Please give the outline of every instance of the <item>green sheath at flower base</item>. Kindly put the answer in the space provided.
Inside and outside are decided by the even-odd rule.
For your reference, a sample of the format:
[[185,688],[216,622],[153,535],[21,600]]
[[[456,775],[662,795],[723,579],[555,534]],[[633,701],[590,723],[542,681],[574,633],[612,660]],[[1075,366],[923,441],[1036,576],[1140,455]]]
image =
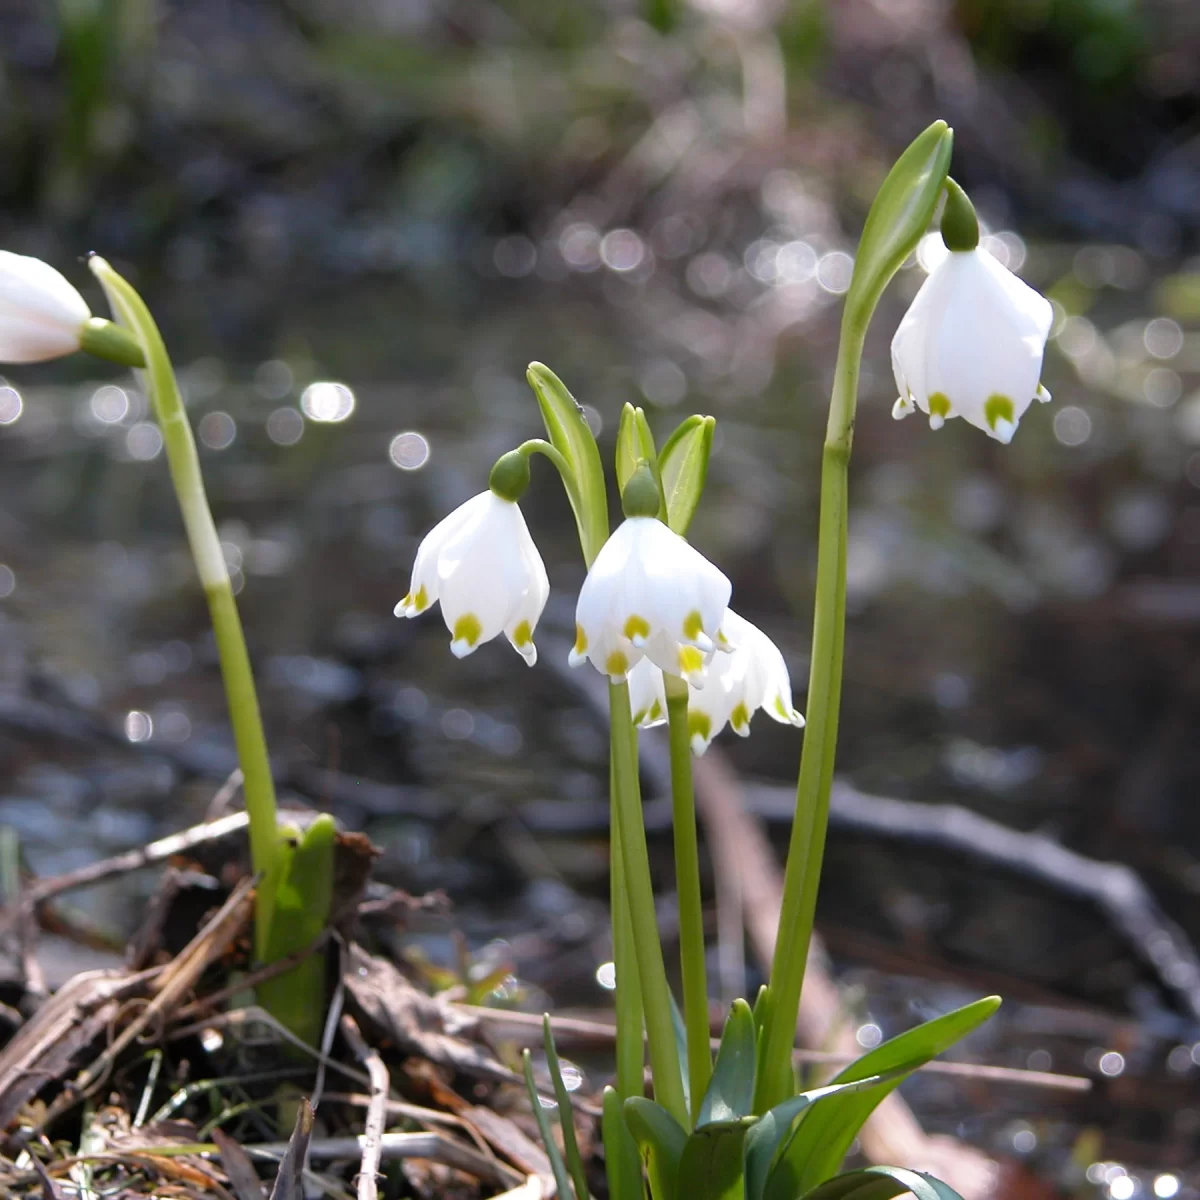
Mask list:
[[489,476],[489,487],[492,492],[504,499],[514,503],[518,502],[526,492],[530,482],[530,468],[527,454],[518,449],[504,454],[494,465]]
[[907,148],[888,173],[869,211],[860,240],[842,322],[865,327],[884,288],[927,230],[942,192],[951,155],[953,135],[946,123],[939,120],[927,127]]
[[942,239],[948,250],[955,252],[969,252],[977,247],[979,239],[978,219],[973,205],[960,185],[948,176],[945,183],[945,202],[940,227]]
[[101,318],[92,317],[85,322],[80,332],[80,349],[104,360],[128,367],[145,367],[145,358],[139,342],[129,331],[111,321]]

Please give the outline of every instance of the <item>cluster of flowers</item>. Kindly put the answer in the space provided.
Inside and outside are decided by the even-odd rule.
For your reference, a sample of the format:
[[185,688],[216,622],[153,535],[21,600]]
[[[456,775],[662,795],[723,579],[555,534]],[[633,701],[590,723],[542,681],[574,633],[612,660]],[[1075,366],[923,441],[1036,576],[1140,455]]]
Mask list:
[[[765,634],[729,608],[731,583],[715,566],[653,515],[627,518],[596,556],[578,600],[572,666],[588,661],[615,682],[628,681],[635,720],[645,727],[665,720],[664,672],[688,681],[692,748],[700,754],[726,723],[743,736],[759,708],[779,722],[802,726],[804,717],[794,708],[787,668],[780,651]],[[919,408],[935,430],[956,415],[1006,444],[1033,399],[1050,400],[1040,378],[1044,348],[1052,323],[1052,306],[980,247],[949,251],[920,289],[892,340],[892,360],[899,396],[892,413],[899,419]],[[537,660],[533,634],[550,592],[545,569],[516,501],[489,490],[472,498],[439,523],[421,543],[409,592],[396,608],[396,615],[414,617],[440,601],[455,655],[463,657],[502,632],[531,666]],[[84,298],[57,270],[40,261],[0,250],[0,362],[29,363],[61,356],[85,347],[92,318]]]
[[[628,681],[635,722],[646,728],[667,718],[663,671],[686,680],[693,750],[701,754],[726,723],[745,736],[753,713],[761,708],[780,722],[802,726],[804,718],[793,707],[789,676],[782,654],[766,635],[730,609],[731,582],[719,569],[655,516],[628,516],[597,554],[581,590],[576,611],[576,641],[568,659],[573,667],[589,661],[615,683]],[[395,608],[396,616],[415,617],[439,601],[456,656],[463,657],[502,633],[531,666],[536,662],[533,634],[550,592],[546,571],[517,503],[489,490],[470,499],[435,526],[418,549],[408,593]]]
[[[794,707],[788,670],[780,650],[762,631],[730,609],[731,583],[714,565],[653,515],[628,517],[598,553],[578,597],[572,667],[588,661],[615,683],[628,681],[635,722],[645,728],[666,720],[664,673],[687,680],[689,727],[694,752],[701,754],[726,724],[745,737],[759,708],[779,722],[801,726],[805,719]],[[1052,322],[1052,305],[980,248],[948,252],[921,287],[893,340],[892,360],[899,393],[892,415],[901,418],[920,408],[935,430],[956,415],[1006,444],[1031,401],[1051,399],[1040,381],[1043,352]],[[436,526],[419,547],[408,595],[396,606],[396,616],[414,617],[440,600],[455,654],[462,658],[502,632],[531,666],[537,659],[532,635],[550,592],[545,569],[516,501],[489,490],[472,498]]]

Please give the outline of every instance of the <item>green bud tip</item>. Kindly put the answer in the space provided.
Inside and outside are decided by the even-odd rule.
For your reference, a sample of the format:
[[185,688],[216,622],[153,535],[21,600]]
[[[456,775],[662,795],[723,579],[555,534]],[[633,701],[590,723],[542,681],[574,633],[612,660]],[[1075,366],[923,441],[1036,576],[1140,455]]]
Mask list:
[[979,239],[978,222],[974,207],[965,192],[955,180],[947,176],[945,183],[945,202],[941,222],[941,236],[948,250],[955,252],[969,252],[977,247]]
[[661,497],[659,487],[654,475],[647,462],[643,458],[638,464],[622,491],[622,505],[625,516],[629,518],[640,517],[657,517],[660,511]]
[[492,468],[489,478],[489,489],[503,499],[516,503],[523,496],[530,483],[530,468],[527,455],[519,450],[513,450],[501,456]]

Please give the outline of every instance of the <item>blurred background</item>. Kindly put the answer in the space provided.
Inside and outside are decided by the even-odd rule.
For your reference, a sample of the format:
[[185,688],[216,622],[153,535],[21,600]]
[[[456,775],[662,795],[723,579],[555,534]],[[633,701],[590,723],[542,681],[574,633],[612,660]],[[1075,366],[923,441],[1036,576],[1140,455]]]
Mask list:
[[[954,174],[973,194],[995,255],[1057,304],[1044,377],[1055,403],[1032,408],[1009,449],[962,424],[893,423],[888,340],[925,273],[910,262],[884,298],[868,341],[854,459],[841,775],[865,793],[902,802],[886,819],[835,808],[819,921],[862,1045],[987,989],[1011,1001],[968,1049],[975,1060],[1092,1075],[1087,1097],[919,1079],[907,1091],[926,1126],[974,1141],[1057,1190],[1114,1197],[1200,1195],[1194,1152],[1200,1125],[1200,807],[1200,6],[1188,0],[211,0],[0,0],[0,245],[54,262],[104,311],[79,256],[101,251],[145,293],[180,371],[260,678],[273,753],[287,798],[328,808],[382,846],[381,877],[415,892],[444,887],[456,917],[403,942],[441,976],[464,973],[496,1002],[604,1007],[606,736],[586,679],[563,668],[582,568],[562,490],[545,468],[524,505],[554,585],[534,672],[499,642],[458,664],[439,619],[394,620],[420,534],[483,484],[494,457],[540,429],[524,366],[545,360],[582,401],[608,455],[622,403],[642,404],[660,437],[691,411],[718,416],[716,455],[692,539],[733,578],[737,606],[784,647],[802,708],[814,563],[819,452],[841,308],[865,211],[890,161],[933,118],[955,127]],[[82,359],[10,371],[0,385],[0,816],[7,888],[18,856],[39,875],[61,872],[199,820],[234,764],[211,641],[154,426],[135,379]],[[800,736],[760,717],[749,742],[719,741],[781,846]],[[135,878],[89,896],[96,945],[124,939],[154,879]],[[958,806],[1028,836],[1014,847],[970,824],[967,848],[922,806]],[[51,979],[103,957],[63,942]],[[1055,842],[1074,853],[1051,870],[1036,852]]]

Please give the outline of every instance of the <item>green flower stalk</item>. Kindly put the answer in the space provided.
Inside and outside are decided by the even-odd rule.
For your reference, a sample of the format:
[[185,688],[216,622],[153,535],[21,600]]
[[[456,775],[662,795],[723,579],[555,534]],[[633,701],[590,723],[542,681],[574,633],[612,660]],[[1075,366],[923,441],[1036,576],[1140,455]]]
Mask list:
[[[256,874],[268,875],[275,860],[277,832],[275,791],[252,670],[230,577],[206,495],[196,445],[169,357],[156,323],[138,293],[102,257],[92,255],[88,265],[101,284],[117,317],[136,336],[145,357],[149,395],[163,438],[164,447],[192,555],[209,606],[243,780],[243,787],[249,819],[252,866]],[[255,945],[262,954],[270,922],[271,899],[266,888],[259,888]]]
[[817,573],[806,729],[797,787],[797,800],[787,859],[783,899],[769,984],[771,1000],[761,1041],[754,1110],[762,1115],[794,1093],[792,1051],[822,865],[836,748],[841,689],[845,618],[848,476],[862,351],[867,328],[882,292],[929,225],[945,184],[953,138],[945,122],[937,121],[916,138],[893,167],[877,194],[866,222],[844,311],[822,460]]
[[712,1074],[711,1038],[702,901],[692,765],[691,735],[688,712],[688,683],[676,676],[664,676],[672,789],[672,823],[680,931],[680,958],[691,1114],[694,1120]]
[[[284,841],[278,828],[274,786],[250,659],[229,575],[206,495],[195,443],[171,363],[156,323],[136,290],[103,259],[93,255],[88,264],[105,291],[115,315],[136,340],[146,367],[149,394],[162,435],[172,481],[178,498],[188,540],[209,607],[237,752],[243,775],[253,871],[261,878],[256,891],[255,951],[259,961],[269,962],[309,946],[324,928],[329,913],[335,831],[331,817],[319,816],[302,837],[294,830]],[[303,1039],[316,1042],[324,1007],[324,956],[316,955],[274,981],[259,999]],[[105,331],[105,345],[120,345],[120,339]]]

